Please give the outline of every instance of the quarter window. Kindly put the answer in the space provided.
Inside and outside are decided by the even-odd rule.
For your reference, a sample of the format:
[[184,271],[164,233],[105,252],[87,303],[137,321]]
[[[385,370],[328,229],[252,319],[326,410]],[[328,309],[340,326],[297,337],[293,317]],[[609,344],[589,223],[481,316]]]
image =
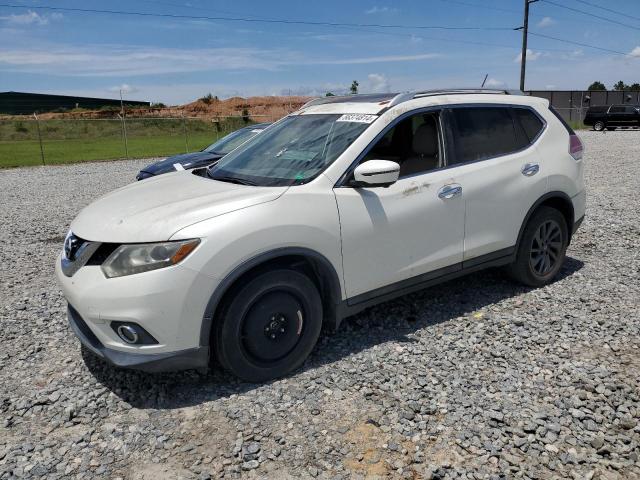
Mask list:
[[532,143],[542,130],[544,125],[538,116],[529,109],[523,108],[515,108],[513,110],[527,136],[528,143]]
[[456,155],[448,164],[455,164],[471,162],[515,152],[521,148],[517,141],[513,120],[508,108],[496,107],[464,107],[451,109],[453,124],[454,144]]

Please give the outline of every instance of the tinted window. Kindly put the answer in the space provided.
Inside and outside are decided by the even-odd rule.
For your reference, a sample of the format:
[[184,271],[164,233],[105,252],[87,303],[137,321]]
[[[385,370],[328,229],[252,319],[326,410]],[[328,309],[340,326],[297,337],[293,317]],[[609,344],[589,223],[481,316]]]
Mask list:
[[387,132],[383,136],[371,149],[362,161],[374,159],[381,159],[393,161],[400,165],[400,178],[424,173],[439,168],[440,164],[440,134],[437,111],[428,113],[420,113],[401,120]]
[[609,111],[611,113],[624,113],[625,111],[625,107],[623,106],[612,106]]
[[543,128],[543,124],[539,117],[532,111],[528,109],[520,108],[515,108],[514,111],[526,135],[530,144],[536,138]]
[[640,107],[634,106],[626,106],[626,113],[628,113],[632,114],[637,112],[639,108]]
[[454,126],[454,143],[456,156],[449,164],[470,162],[510,153],[520,149],[517,140],[512,118],[508,108],[492,107],[467,107],[463,108],[456,108],[451,110]]

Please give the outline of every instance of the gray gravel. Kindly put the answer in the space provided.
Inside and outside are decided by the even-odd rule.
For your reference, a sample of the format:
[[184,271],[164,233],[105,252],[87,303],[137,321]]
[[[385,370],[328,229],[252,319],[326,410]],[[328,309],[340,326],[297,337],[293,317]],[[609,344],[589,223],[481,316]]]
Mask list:
[[308,363],[290,377],[264,385],[244,384],[219,371],[152,375],[116,370],[83,353],[66,325],[64,300],[54,278],[53,263],[70,221],[92,199],[132,180],[143,160],[0,171],[0,478],[235,478],[349,478],[378,477],[439,479],[445,478],[640,479],[640,313],[640,200],[640,132],[585,132],[588,192],[588,216],[568,252],[569,258],[557,282],[537,291],[514,285],[499,272],[484,272],[372,308],[346,321],[336,335],[324,334]]

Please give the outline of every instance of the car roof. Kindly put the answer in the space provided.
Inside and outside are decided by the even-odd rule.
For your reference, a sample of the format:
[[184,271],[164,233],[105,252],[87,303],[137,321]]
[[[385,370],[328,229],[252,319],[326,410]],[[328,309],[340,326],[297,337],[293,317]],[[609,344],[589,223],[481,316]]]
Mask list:
[[271,126],[271,122],[263,122],[265,123],[260,123],[249,125],[245,127],[242,127],[242,129],[266,129],[270,124]]
[[411,107],[426,106],[453,103],[500,103],[530,105],[539,105],[543,103],[548,103],[548,100],[525,95],[518,91],[513,91],[490,89],[442,89],[438,90],[424,90],[400,93],[350,95],[337,97],[324,97],[311,100],[300,109],[298,113],[305,114],[317,113],[330,114],[349,113],[372,114],[379,114],[396,106],[409,102]]

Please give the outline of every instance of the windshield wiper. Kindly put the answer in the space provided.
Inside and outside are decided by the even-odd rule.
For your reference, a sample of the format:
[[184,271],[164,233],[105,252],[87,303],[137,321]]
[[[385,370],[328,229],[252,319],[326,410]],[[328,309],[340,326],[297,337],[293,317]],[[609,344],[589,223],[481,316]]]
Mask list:
[[230,176],[214,176],[207,172],[209,177],[215,180],[243,185],[255,186],[258,185],[254,182],[241,178]]

